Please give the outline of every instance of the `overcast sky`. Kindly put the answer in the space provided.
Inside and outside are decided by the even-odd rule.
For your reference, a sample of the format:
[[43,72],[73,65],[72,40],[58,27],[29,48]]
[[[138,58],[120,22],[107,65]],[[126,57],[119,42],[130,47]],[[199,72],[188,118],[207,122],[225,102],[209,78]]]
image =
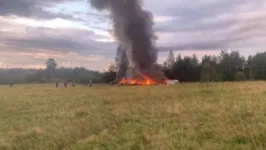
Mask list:
[[[104,70],[114,59],[116,44],[109,32],[111,29],[111,23],[106,14],[99,13],[90,7],[86,0],[0,0],[0,67],[5,67],[8,63],[9,67],[37,68],[44,67],[44,63],[47,58],[52,57],[58,61],[59,65],[69,67],[80,66],[96,70]],[[266,0],[203,0],[199,1],[191,0],[144,0],[144,6],[154,14],[154,18],[155,24],[154,28],[158,37],[157,45],[159,53],[159,62],[162,62],[167,56],[168,50],[174,50],[175,54],[188,55],[196,54],[199,58],[205,54],[218,54],[222,48],[238,49],[245,56],[266,50]]]

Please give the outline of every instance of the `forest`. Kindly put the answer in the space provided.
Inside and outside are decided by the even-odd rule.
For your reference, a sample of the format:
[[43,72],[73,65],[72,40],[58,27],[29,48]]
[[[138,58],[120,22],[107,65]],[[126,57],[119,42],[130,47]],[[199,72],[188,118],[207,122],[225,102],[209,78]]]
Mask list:
[[[182,57],[181,54],[175,56],[173,51],[169,51],[168,59],[162,64],[161,64],[164,69],[165,76],[169,79],[175,79],[181,82],[208,82],[231,81],[260,80],[266,80],[266,52],[256,54],[252,56],[249,56],[246,58],[239,53],[239,51],[232,51],[222,50],[219,55],[206,55],[200,59],[195,55],[191,56],[186,56]],[[85,68],[80,67],[70,68],[58,67],[56,60],[50,57],[45,63],[46,67],[45,69],[28,69],[14,68],[10,69],[6,68],[4,69],[0,69],[0,84],[17,83],[42,83],[57,82],[74,81],[78,83],[88,83],[90,79],[95,83],[108,83],[114,80],[116,75],[116,68],[115,64],[110,64],[109,69],[103,72],[96,71]]]

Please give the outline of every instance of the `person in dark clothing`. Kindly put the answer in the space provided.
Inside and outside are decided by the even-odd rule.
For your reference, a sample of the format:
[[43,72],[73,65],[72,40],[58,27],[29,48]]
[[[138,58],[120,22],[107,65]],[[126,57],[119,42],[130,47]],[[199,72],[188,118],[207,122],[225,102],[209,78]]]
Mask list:
[[59,83],[57,81],[56,83],[56,88],[60,87],[59,86]]
[[15,85],[11,82],[10,81],[9,87],[13,87]]
[[64,87],[67,88],[68,82],[66,80],[64,83]]

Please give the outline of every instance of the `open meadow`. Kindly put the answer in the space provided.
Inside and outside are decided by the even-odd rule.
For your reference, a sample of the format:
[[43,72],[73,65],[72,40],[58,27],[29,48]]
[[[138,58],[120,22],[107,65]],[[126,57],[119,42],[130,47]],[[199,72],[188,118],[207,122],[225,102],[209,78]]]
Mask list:
[[83,86],[70,87],[66,89],[62,87],[56,89],[54,84],[34,85],[17,85],[13,88],[9,88],[5,85],[0,86],[0,150],[8,150],[10,149],[25,150],[118,150],[122,149],[129,150],[142,150],[146,149],[159,150],[192,149],[213,150],[237,149],[240,150],[248,150],[253,149],[262,150],[266,150],[266,82],[237,82],[235,83],[212,83],[208,85],[203,83],[195,83],[172,85],[146,86],[125,86],[121,87],[105,85],[96,85],[91,88]]

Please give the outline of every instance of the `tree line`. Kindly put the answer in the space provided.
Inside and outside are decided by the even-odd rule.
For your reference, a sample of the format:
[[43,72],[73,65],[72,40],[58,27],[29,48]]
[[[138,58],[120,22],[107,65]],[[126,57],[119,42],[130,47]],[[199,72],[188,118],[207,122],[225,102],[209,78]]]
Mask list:
[[98,71],[95,71],[87,69],[82,67],[68,68],[62,67],[58,68],[57,62],[53,58],[49,58],[46,62],[46,68],[44,69],[0,69],[0,84],[19,83],[35,83],[66,82],[70,82],[74,81],[74,82],[83,84],[87,83],[91,80],[94,82],[102,82],[102,79],[105,74]]
[[163,64],[164,69],[166,77],[170,79],[176,79],[182,82],[191,82],[200,81],[204,82],[227,81],[233,81],[256,80],[266,80],[266,52],[258,53],[253,56],[249,56],[247,59],[243,56],[241,56],[239,52],[234,50],[230,52],[226,50],[222,50],[218,56],[212,55],[206,55],[202,57],[201,61],[194,55],[190,57],[190,56],[181,57],[181,54],[176,57],[174,56],[173,51],[170,51],[167,60]]
[[[170,51],[167,59],[162,65],[164,72],[165,76],[169,79],[175,79],[181,82],[203,82],[234,81],[257,80],[266,80],[266,52],[256,54],[247,58],[241,56],[238,51],[233,51],[229,52],[223,49],[219,55],[205,55],[200,61],[195,55],[182,57],[180,54],[176,56],[174,55],[173,51]],[[108,70],[103,72],[95,71],[87,69],[82,67],[68,68],[62,67],[58,67],[57,62],[53,58],[49,58],[45,63],[46,67],[45,69],[0,69],[0,84],[17,83],[39,83],[60,82],[73,81],[77,83],[86,84],[91,80],[95,83],[109,83],[115,79],[116,75],[116,65],[110,65]]]

